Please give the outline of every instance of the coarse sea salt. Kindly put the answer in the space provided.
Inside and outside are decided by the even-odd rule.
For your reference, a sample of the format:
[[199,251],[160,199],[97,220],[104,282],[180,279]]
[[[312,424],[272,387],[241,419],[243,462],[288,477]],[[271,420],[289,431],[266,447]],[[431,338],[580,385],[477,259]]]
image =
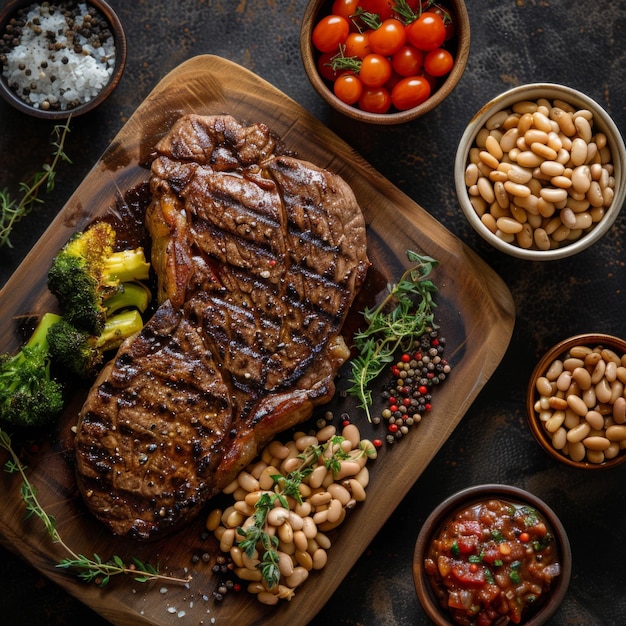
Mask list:
[[[24,17],[25,22],[18,44],[4,54],[3,77],[19,97],[36,108],[62,110],[69,110],[94,98],[110,80],[115,66],[115,47],[112,34],[107,30],[102,37],[86,37],[80,32],[85,27],[90,30],[91,15],[85,19],[88,14],[87,4],[67,2],[56,5],[52,3],[34,4],[29,7]],[[99,28],[104,18],[99,14],[92,18]],[[66,15],[71,7],[71,18]]]

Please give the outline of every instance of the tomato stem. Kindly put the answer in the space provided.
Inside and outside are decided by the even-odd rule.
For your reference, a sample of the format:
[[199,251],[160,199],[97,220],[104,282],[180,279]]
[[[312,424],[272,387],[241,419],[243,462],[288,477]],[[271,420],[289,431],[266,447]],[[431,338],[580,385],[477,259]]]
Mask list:
[[[397,0],[394,5],[392,10],[398,14],[406,24],[409,24],[416,20],[419,17],[407,3],[406,0]],[[421,3],[420,4],[420,15],[422,10]]]
[[435,7],[440,10],[442,14],[441,17],[446,25],[452,22],[451,14],[446,9],[446,8],[434,0],[427,0],[424,2],[420,2],[417,13],[407,4],[406,0],[396,0],[396,2],[392,9],[404,22],[407,25],[417,20],[422,14],[424,12],[432,7]]
[[357,75],[361,69],[362,61],[357,57],[347,57],[344,55],[346,46],[342,43],[339,47],[339,51],[330,61],[329,65],[334,71],[347,70],[353,71]]
[[381,18],[379,14],[365,11],[362,7],[358,7],[355,13],[352,15],[353,21],[361,33],[360,25],[355,21],[355,18],[359,18],[369,29],[375,30],[379,28],[382,24]]

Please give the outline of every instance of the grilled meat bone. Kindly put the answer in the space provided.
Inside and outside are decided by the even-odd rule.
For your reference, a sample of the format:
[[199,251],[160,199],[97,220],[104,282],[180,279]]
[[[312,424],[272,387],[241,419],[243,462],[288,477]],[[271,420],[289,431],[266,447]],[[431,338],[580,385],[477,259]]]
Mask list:
[[160,537],[196,515],[207,500],[220,492],[274,435],[307,419],[316,405],[329,401],[334,392],[334,376],[349,354],[339,332],[367,271],[366,239],[363,215],[349,186],[338,176],[284,153],[278,140],[263,123],[245,126],[229,116],[206,117],[191,115],[180,118],[157,146],[151,179],[152,201],[145,220],[152,239],[152,261],[158,277],[159,309],[137,337],[126,341],[95,382],[80,413],[76,442],[78,485],[90,510],[115,533],[145,540]]

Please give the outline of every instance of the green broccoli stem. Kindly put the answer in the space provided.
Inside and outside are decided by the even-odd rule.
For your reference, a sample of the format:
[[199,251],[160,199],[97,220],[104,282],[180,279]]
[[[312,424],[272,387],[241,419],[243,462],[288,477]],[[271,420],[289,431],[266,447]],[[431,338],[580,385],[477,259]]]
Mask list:
[[143,248],[136,248],[129,250],[124,250],[112,253],[105,261],[105,272],[110,278],[124,282],[147,280],[149,276],[150,265],[145,258]]
[[138,310],[134,309],[129,309],[116,314],[108,318],[105,324],[103,332],[97,338],[95,344],[98,349],[102,352],[115,349],[127,338],[133,335],[141,330],[143,326],[143,321]]
[[55,324],[61,320],[61,315],[48,312],[41,317],[28,341],[26,342],[25,347],[32,348],[30,347],[40,346],[47,353],[49,347],[47,338],[48,330]]
[[137,282],[123,282],[120,286],[115,294],[103,302],[106,308],[106,316],[109,317],[122,310],[128,308],[135,308],[143,313],[148,308],[151,298],[151,292],[144,284]]
[[82,378],[90,378],[96,374],[101,366],[106,352],[117,349],[125,339],[135,334],[141,330],[143,323],[141,315],[137,309],[127,309],[112,316],[106,321],[101,333],[93,334],[76,326],[64,318],[52,328],[48,336],[52,358],[69,371]]

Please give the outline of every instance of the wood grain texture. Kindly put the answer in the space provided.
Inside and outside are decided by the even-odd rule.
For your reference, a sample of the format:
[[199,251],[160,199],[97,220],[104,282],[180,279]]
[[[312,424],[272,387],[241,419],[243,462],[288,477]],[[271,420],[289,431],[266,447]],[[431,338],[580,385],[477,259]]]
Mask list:
[[[158,564],[162,571],[180,576],[187,567],[194,578],[186,588],[169,585],[166,593],[161,593],[160,584],[139,584],[127,579],[113,581],[103,589],[82,584],[74,576],[54,567],[62,553],[50,542],[37,520],[25,520],[17,479],[4,473],[0,477],[0,534],[4,542],[50,578],[118,626],[172,624],[170,609],[186,613],[176,624],[196,624],[216,617],[216,623],[260,624],[271,618],[273,624],[305,624],[318,612],[461,419],[503,357],[511,337],[515,318],[512,297],[503,282],[481,259],[412,200],[373,170],[357,153],[292,100],[252,73],[220,57],[204,55],[189,59],[165,77],[132,116],[0,293],[0,351],[14,350],[19,344],[16,317],[29,313],[41,313],[55,305],[46,288],[46,273],[51,260],[71,234],[114,205],[117,197],[148,178],[146,164],[153,146],[179,116],[186,113],[213,114],[228,113],[242,121],[267,123],[299,157],[338,173],[351,185],[363,209],[368,227],[368,253],[375,269],[385,281],[397,280],[407,263],[405,252],[408,248],[432,256],[441,263],[431,276],[438,287],[436,320],[447,340],[446,357],[453,367],[449,380],[434,393],[433,410],[401,443],[381,451],[377,460],[370,464],[371,480],[366,501],[355,509],[334,535],[327,568],[311,575],[292,601],[273,608],[262,606],[248,593],[229,594],[223,604],[202,598],[211,595],[218,581],[210,569],[218,550],[214,540],[201,538],[204,520],[200,518],[175,535],[148,545],[114,537],[85,510],[77,492],[73,475],[71,430],[86,389],[76,388],[49,444],[26,462],[45,508],[56,517],[60,532],[78,553],[133,556]],[[338,398],[327,409],[350,412],[365,437],[381,437],[382,431],[369,425],[350,400]],[[211,563],[192,564],[192,554],[212,554]]]

